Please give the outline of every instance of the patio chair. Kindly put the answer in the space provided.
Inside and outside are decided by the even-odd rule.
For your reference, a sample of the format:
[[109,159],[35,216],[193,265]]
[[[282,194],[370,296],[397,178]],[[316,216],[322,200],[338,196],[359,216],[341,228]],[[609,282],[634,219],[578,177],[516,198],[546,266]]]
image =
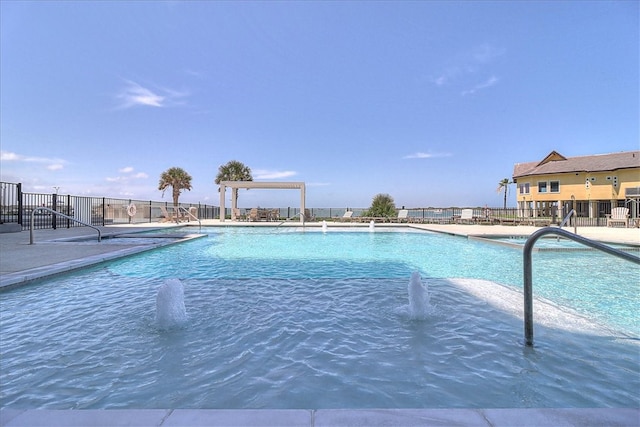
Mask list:
[[629,209],[625,207],[616,207],[611,210],[611,214],[607,214],[607,227],[609,227],[616,223],[620,223],[625,225],[625,229],[629,227]]
[[311,213],[309,209],[305,209],[304,212],[304,220],[305,222],[310,221],[315,221],[315,216]]
[[190,216],[189,214],[189,218],[199,219],[198,218],[198,214],[197,216],[198,210],[198,208],[192,206],[188,209]]
[[346,211],[343,215],[341,219],[343,221],[348,221],[350,222],[353,218],[353,211]]
[[462,209],[460,218],[459,218],[457,222],[462,224],[464,223],[469,224],[473,223],[474,219],[473,214],[473,209]]
[[168,209],[164,206],[161,206],[160,208],[163,218],[159,221],[162,222],[169,222],[177,220],[177,216],[175,214],[169,213]]
[[409,220],[408,214],[408,210],[404,209],[400,209],[402,210],[399,210],[397,217],[394,221],[399,223],[402,222],[408,222]]
[[242,214],[239,208],[232,208],[232,220],[237,221],[241,221],[246,220],[246,215]]
[[259,217],[258,210],[257,208],[252,208],[249,213],[248,221],[259,221]]

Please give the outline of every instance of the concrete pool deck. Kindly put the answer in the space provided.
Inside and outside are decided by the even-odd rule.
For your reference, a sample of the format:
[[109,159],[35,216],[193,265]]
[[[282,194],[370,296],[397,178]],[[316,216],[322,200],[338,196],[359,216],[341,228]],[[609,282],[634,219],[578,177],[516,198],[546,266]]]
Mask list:
[[[2,408],[0,412],[0,426],[215,426],[476,426],[640,426],[640,408],[616,408],[438,409],[303,409],[281,410],[274,409],[252,410],[151,409],[75,410],[47,410]],[[34,231],[34,245],[29,245],[29,231],[0,234],[0,288],[21,285],[37,279],[148,250],[151,246],[138,243],[99,244],[95,230],[85,227]],[[415,228],[462,236],[527,236],[539,228],[526,226],[410,224]],[[578,234],[602,242],[640,245],[640,229],[585,227],[578,229]],[[104,236],[125,233],[129,234],[152,229],[173,227],[177,224],[150,223],[133,225],[117,225],[100,228]],[[202,226],[274,226],[280,223],[256,223],[204,220]],[[368,227],[368,224],[329,222],[328,227]],[[376,227],[406,227],[408,224],[377,224]],[[88,238],[81,244],[75,244],[66,240],[76,238]],[[300,227],[300,223],[288,222],[281,225]],[[321,223],[306,223],[310,227],[319,227]]]

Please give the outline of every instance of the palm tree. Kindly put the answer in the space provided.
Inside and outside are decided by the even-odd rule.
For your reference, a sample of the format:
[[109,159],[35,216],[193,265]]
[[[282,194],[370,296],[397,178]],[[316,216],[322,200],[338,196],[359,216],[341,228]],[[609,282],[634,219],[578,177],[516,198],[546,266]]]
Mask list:
[[[217,175],[214,182],[219,185],[223,181],[253,181],[250,168],[241,162],[235,160],[231,160],[226,164],[219,167]],[[234,189],[234,194],[236,205],[238,196],[237,189]]]
[[507,178],[503,178],[499,183],[499,185],[496,191],[498,192],[498,193],[503,191],[504,189],[504,204],[503,208],[506,209],[507,203],[508,190],[508,186],[514,183]]
[[392,217],[396,215],[396,208],[395,203],[392,197],[388,194],[378,194],[373,198],[371,206],[365,216],[374,217]]
[[162,196],[164,196],[164,192],[168,187],[172,187],[173,204],[177,207],[180,194],[182,190],[191,190],[191,182],[192,178],[184,169],[177,167],[172,167],[161,174],[159,182],[158,190],[162,190]]

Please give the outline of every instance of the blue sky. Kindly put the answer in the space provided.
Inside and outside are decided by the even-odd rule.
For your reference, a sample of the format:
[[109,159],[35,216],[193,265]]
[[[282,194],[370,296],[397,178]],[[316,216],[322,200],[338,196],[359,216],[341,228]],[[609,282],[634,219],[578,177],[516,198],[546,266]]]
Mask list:
[[[163,201],[157,187],[160,174],[169,167],[181,167],[193,176],[193,190],[182,194],[181,201],[219,204],[215,178],[219,166],[236,159],[251,167],[255,180],[306,182],[308,207],[368,207],[376,193],[390,193],[398,206],[501,206],[503,197],[495,191],[500,180],[511,176],[514,163],[540,160],[554,149],[567,157],[639,149],[639,1],[501,2],[481,1],[343,2],[25,2],[1,1],[0,104],[1,181],[22,182],[26,191],[84,195]],[[300,194],[289,190],[242,190],[239,206],[297,206]]]

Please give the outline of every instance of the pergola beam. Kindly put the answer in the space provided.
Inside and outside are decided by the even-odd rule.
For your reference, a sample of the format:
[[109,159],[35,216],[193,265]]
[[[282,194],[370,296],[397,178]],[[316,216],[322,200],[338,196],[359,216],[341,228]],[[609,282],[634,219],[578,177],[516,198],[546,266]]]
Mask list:
[[303,182],[267,182],[245,181],[222,181],[219,188],[220,196],[220,221],[225,222],[225,198],[226,188],[228,187],[232,189],[232,208],[237,209],[237,190],[242,188],[243,189],[300,189],[301,195],[300,205],[301,221],[305,222],[306,219],[304,215],[305,209],[306,194],[305,183]]

